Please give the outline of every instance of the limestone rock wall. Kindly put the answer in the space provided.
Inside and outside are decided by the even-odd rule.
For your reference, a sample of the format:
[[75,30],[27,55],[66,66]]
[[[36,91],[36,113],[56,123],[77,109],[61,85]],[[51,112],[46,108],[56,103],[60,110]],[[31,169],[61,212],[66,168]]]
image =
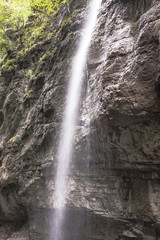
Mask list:
[[[88,240],[156,240],[160,239],[160,146],[159,122],[160,96],[159,45],[160,23],[160,2],[153,0],[103,0],[98,19],[97,27],[93,37],[86,65],[80,116],[77,126],[74,155],[67,187],[67,220],[64,227],[65,239]],[[37,46],[16,63],[16,68],[11,68],[7,70],[2,66],[0,81],[0,240],[49,240],[52,227],[54,204],[53,194],[54,188],[54,175],[56,167],[56,150],[64,106],[66,89],[72,60],[74,56],[85,14],[84,10],[86,1],[73,0],[70,4],[70,10],[64,7],[54,21],[51,32],[57,31],[56,35]],[[45,54],[54,47],[54,54]],[[44,56],[43,64],[39,61]],[[65,19],[69,19],[62,25]]]

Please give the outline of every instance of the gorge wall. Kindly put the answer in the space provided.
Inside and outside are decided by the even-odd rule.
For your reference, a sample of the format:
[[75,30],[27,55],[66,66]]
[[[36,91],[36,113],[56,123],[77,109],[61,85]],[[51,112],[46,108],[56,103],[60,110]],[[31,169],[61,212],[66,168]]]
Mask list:
[[[64,227],[66,239],[75,240],[160,240],[160,234],[160,130],[160,61],[159,55],[160,15],[160,2],[155,0],[103,0],[95,33],[92,40],[86,66],[80,115],[80,119],[77,125],[77,133],[75,137],[75,148],[71,172],[68,179],[67,198],[67,221]],[[51,20],[51,25],[48,36],[45,41],[37,43],[34,47],[22,54],[13,52],[7,56],[1,66],[0,89],[0,240],[49,240],[54,204],[53,194],[54,186],[54,170],[56,166],[56,152],[64,106],[67,82],[69,78],[71,64],[79,38],[84,16],[85,0],[72,0],[69,8],[64,6],[56,18]]]

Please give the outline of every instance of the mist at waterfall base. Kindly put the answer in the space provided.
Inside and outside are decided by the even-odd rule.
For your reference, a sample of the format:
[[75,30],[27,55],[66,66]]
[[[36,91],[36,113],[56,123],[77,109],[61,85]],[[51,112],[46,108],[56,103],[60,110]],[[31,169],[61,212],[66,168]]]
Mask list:
[[83,78],[84,67],[86,62],[87,53],[89,48],[93,33],[96,24],[98,12],[102,0],[91,0],[88,7],[87,12],[88,13],[85,20],[85,25],[82,31],[79,45],[73,61],[70,80],[69,81],[68,91],[66,99],[66,103],[61,132],[58,150],[57,155],[57,170],[55,182],[54,203],[55,212],[54,215],[52,234],[51,239],[56,240],[63,239],[63,222],[68,220],[65,217],[65,203],[67,184],[67,176],[69,175],[71,159],[72,159],[73,144],[74,134],[75,134],[74,129],[78,115],[78,109],[80,101]]

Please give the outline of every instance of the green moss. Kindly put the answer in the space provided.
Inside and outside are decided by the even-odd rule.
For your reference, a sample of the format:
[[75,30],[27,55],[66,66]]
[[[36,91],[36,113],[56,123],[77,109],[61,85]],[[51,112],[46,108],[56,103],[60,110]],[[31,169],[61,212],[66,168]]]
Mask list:
[[17,133],[15,136],[9,139],[10,140],[8,141],[13,143],[16,139],[18,135]]
[[48,57],[52,54],[50,53],[52,52],[49,51],[45,52],[39,60],[39,63],[41,63],[48,59]]
[[43,71],[41,72],[39,72],[36,76],[37,79],[45,76],[45,72]]
[[17,63],[16,59],[12,59],[7,61],[5,62],[7,63],[3,64],[2,63],[1,72],[2,75],[7,73],[12,72],[16,70],[17,66],[16,61]]
[[28,78],[31,79],[33,78],[34,74],[33,75],[33,70],[31,69],[27,69],[29,70],[24,71],[23,75]]
[[65,26],[66,26],[72,23],[72,17],[74,16],[70,16],[64,20],[63,21],[61,25],[61,29]]
[[47,27],[48,25],[46,21],[45,23],[41,23],[41,25],[39,26],[30,27],[25,35],[24,40],[24,44],[26,48],[31,47],[38,41],[44,40],[46,38],[47,34]]

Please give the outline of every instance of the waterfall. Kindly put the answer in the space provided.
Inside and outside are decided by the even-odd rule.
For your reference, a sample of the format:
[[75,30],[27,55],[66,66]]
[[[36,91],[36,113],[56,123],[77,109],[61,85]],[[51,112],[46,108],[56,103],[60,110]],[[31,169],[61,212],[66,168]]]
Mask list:
[[78,109],[80,101],[81,91],[82,82],[84,69],[86,62],[87,53],[91,42],[92,36],[97,19],[98,11],[100,7],[102,0],[91,0],[89,7],[88,16],[86,16],[86,22],[82,31],[80,42],[75,56],[72,65],[71,76],[69,82],[67,97],[61,133],[59,145],[57,155],[58,162],[56,178],[55,185],[55,190],[54,197],[55,209],[53,229],[53,233],[52,239],[56,240],[60,240],[62,238],[61,233],[65,210],[65,203],[66,193],[67,177],[69,173],[69,168],[72,156],[73,143],[74,133],[74,126],[75,126],[78,113]]

